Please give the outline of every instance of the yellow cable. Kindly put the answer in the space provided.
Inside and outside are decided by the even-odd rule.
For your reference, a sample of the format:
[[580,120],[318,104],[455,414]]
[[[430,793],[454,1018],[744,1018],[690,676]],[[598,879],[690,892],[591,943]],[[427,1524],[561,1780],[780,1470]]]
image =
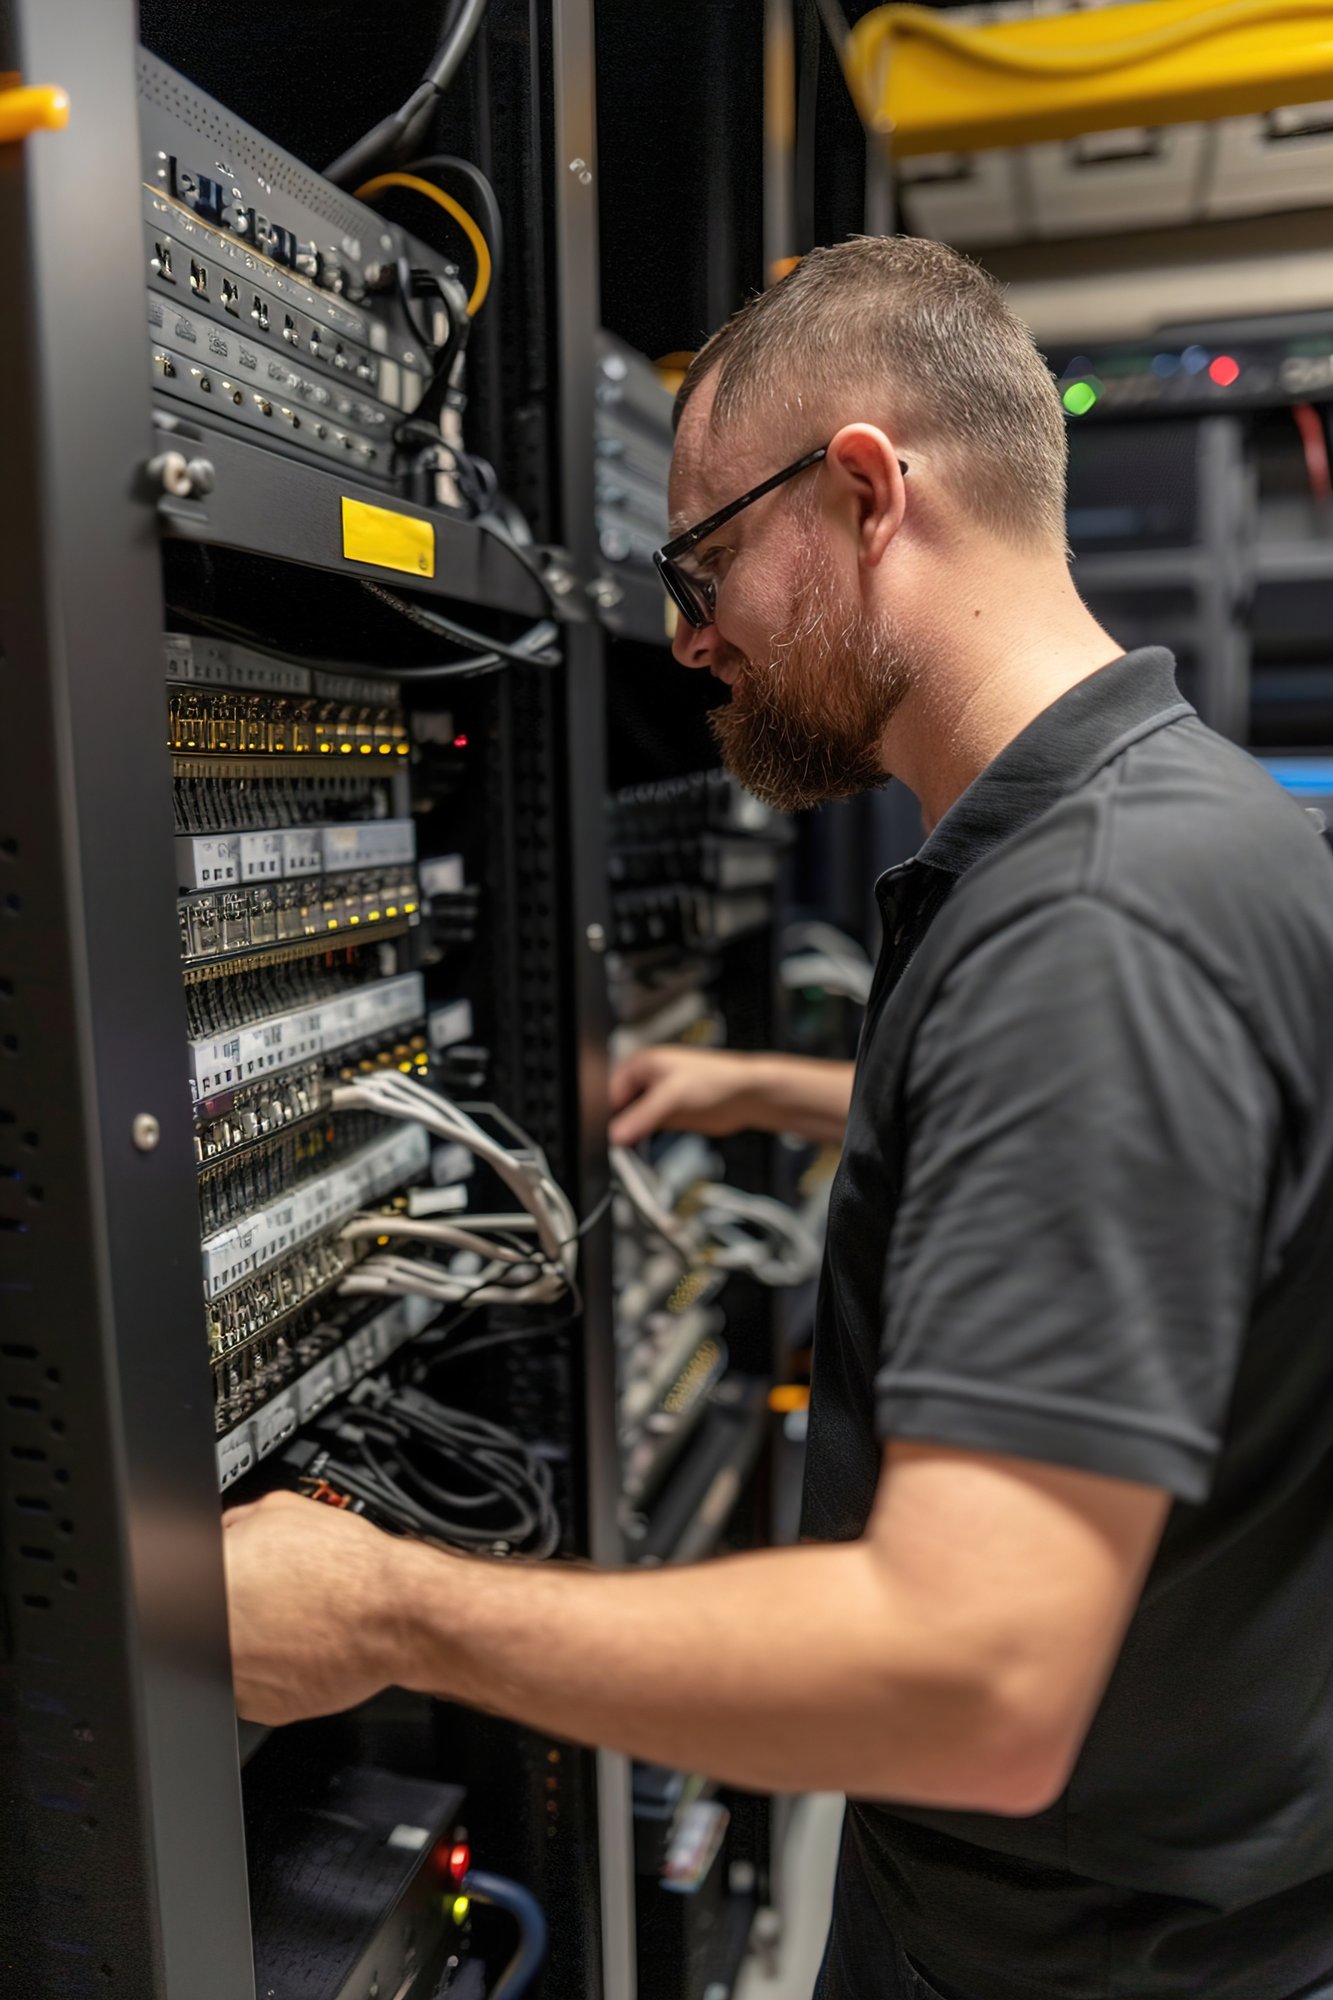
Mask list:
[[844,69],[865,120],[873,121],[882,110],[885,68],[895,36],[910,35],[948,49],[979,66],[1021,75],[1075,78],[1106,73],[1245,25],[1267,25],[1280,18],[1330,17],[1330,0],[1224,0],[1224,4],[1078,56],[997,42],[986,28],[958,27],[923,6],[892,4],[863,17],[848,39]]
[[372,178],[354,191],[357,199],[368,199],[387,188],[402,187],[426,196],[449,214],[464,231],[474,252],[477,266],[475,282],[466,307],[469,317],[475,316],[487,297],[492,279],[492,260],[490,250],[482,231],[471,215],[446,191],[419,176],[400,172],[390,172]]

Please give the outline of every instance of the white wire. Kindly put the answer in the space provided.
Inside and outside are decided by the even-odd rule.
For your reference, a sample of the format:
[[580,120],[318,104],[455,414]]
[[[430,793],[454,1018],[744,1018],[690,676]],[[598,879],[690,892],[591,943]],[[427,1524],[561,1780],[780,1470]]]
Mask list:
[[790,1286],[802,1283],[817,1273],[822,1259],[821,1247],[800,1216],[783,1203],[771,1197],[741,1191],[724,1184],[709,1183],[698,1191],[701,1222],[716,1237],[728,1221],[740,1221],[762,1231],[768,1242],[742,1238],[719,1248],[713,1260],[720,1269],[748,1269],[760,1282],[772,1286]]
[[[334,1094],[334,1108],[361,1108],[421,1124],[441,1137],[461,1144],[488,1163],[532,1216],[541,1245],[549,1260],[572,1281],[577,1262],[577,1218],[567,1198],[543,1168],[515,1157],[511,1151],[489,1137],[477,1123],[452,1102],[397,1072],[388,1072],[339,1087]],[[520,1139],[532,1146],[522,1133]]]
[[532,1268],[537,1261],[531,1254],[500,1244],[492,1244],[484,1235],[435,1218],[414,1218],[388,1213],[370,1214],[353,1217],[340,1232],[343,1240],[360,1240],[384,1237],[408,1237],[439,1243],[507,1264]]
[[[652,1169],[639,1156],[624,1148],[611,1148],[612,1173],[642,1219],[688,1267],[705,1259],[722,1269],[748,1272],[766,1285],[777,1287],[798,1285],[818,1271],[822,1256],[820,1245],[802,1219],[785,1204],[767,1195],[751,1194],[720,1183],[705,1182],[692,1188],[694,1211],[688,1219],[673,1212]],[[757,1238],[738,1224],[760,1233]]]
[[686,1224],[673,1214],[663,1198],[657,1178],[645,1162],[627,1148],[613,1145],[609,1150],[611,1169],[621,1188],[640,1217],[687,1265],[694,1261],[698,1247]]
[[416,1296],[447,1304],[548,1304],[563,1297],[567,1289],[563,1273],[553,1272],[523,1283],[504,1282],[512,1267],[491,1264],[478,1273],[458,1275],[439,1265],[386,1253],[357,1265],[343,1281],[340,1290],[351,1295]]
[[465,1216],[467,1226],[441,1219],[375,1215],[354,1218],[343,1233],[350,1238],[401,1236],[452,1247],[487,1259],[479,1273],[459,1274],[444,1266],[391,1253],[370,1258],[350,1272],[339,1289],[353,1295],[421,1296],[446,1303],[552,1303],[572,1288],[578,1257],[578,1221],[570,1202],[545,1169],[538,1148],[517,1127],[518,1138],[537,1158],[525,1161],[493,1139],[458,1105],[398,1072],[385,1071],[335,1089],[335,1109],[362,1109],[420,1124],[443,1139],[461,1144],[489,1165],[525,1208],[543,1254],[527,1256],[507,1245],[488,1243],[478,1226],[511,1227],[514,1218]]
[[780,970],[782,983],[787,990],[814,988],[834,996],[845,997],[864,1007],[869,999],[873,975],[869,967],[861,967],[833,957],[814,953],[804,953],[783,959]]

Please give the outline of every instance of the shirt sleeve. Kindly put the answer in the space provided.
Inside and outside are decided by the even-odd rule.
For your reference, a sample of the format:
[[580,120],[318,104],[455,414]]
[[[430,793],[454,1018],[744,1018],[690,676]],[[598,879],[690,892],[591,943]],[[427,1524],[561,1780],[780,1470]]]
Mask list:
[[881,1439],[905,1437],[1032,1458],[1149,1484],[1192,1502],[1206,1497],[1254,1292],[1279,1123],[1277,1092],[1240,1016],[1197,966],[1173,944],[1111,906],[1081,897],[1041,908],[973,950],[950,974],[918,1032],[908,1071],[906,1172],[886,1258],[876,1421]]

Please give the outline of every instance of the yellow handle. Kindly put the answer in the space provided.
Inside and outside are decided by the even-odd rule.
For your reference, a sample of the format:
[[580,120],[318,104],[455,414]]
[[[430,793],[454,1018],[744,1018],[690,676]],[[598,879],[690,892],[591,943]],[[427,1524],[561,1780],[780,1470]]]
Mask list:
[[69,97],[62,88],[55,86],[18,86],[0,90],[0,143],[15,143],[40,130],[61,130],[67,126],[69,117]]

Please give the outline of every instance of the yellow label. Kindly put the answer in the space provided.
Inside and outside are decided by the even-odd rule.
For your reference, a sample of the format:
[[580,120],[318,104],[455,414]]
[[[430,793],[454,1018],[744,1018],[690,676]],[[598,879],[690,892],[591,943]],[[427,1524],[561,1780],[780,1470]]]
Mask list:
[[435,573],[435,537],[433,524],[422,519],[343,497],[341,502],[344,558],[418,576],[433,577]]

